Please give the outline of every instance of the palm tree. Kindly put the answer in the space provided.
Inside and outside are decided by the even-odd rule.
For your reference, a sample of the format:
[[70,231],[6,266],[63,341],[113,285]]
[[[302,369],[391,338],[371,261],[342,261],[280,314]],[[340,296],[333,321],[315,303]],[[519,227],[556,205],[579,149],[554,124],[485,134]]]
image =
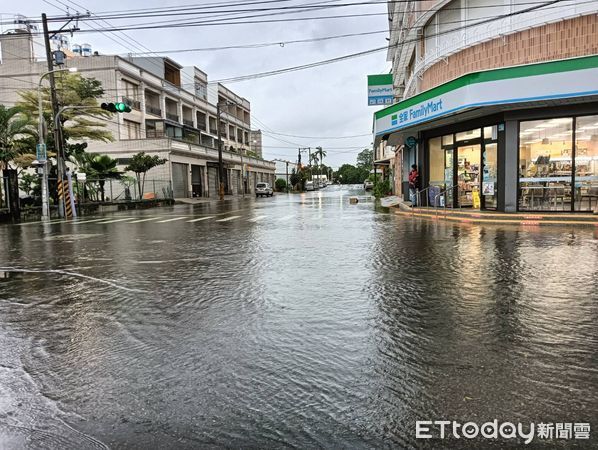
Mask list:
[[96,179],[99,185],[101,196],[101,201],[105,202],[105,193],[104,188],[106,179],[119,179],[122,175],[117,169],[117,160],[113,159],[106,155],[95,155],[89,159],[86,171],[87,174]]
[[320,147],[315,147],[319,150],[315,153],[318,154],[319,154],[320,166],[319,174],[321,178],[321,167],[323,163],[323,157],[327,155],[327,152]]
[[313,165],[317,165],[318,161],[318,153],[316,152],[310,154],[309,158],[310,172],[311,178],[313,181],[313,170],[312,163],[313,161]]
[[[0,173],[9,167],[10,162],[26,148],[25,140],[32,135],[31,121],[28,115],[24,113],[20,107],[6,107],[0,104]],[[0,208],[2,205],[2,183],[0,183]]]
[[30,117],[18,106],[8,108],[0,104],[0,169],[5,169],[9,167],[9,163],[22,151],[26,148],[24,140],[32,135],[32,123]]

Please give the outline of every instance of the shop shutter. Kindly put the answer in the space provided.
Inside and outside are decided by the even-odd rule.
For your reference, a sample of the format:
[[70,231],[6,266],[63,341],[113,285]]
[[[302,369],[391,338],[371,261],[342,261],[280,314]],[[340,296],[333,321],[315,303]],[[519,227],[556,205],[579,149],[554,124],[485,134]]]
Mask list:
[[219,196],[218,189],[219,185],[218,176],[218,169],[215,167],[208,167],[208,181],[209,191],[208,195],[212,198],[218,198]]
[[173,192],[175,198],[188,198],[188,168],[187,164],[176,163],[172,163]]

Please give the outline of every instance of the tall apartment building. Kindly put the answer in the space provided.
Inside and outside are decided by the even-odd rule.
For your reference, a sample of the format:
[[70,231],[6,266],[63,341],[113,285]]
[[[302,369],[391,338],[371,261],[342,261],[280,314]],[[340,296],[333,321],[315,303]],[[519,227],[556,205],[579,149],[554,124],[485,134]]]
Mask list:
[[411,164],[417,164],[421,175],[422,204],[432,203],[438,192],[447,192],[436,199],[450,207],[466,207],[505,211],[592,211],[598,202],[598,2],[505,0],[427,0],[388,3],[390,37],[387,58],[391,62],[395,104],[374,113],[374,135],[377,165],[383,166],[393,162],[397,191],[408,199],[406,176]]
[[[218,125],[220,129],[226,173],[227,191],[232,194],[252,193],[258,181],[274,182],[274,163],[249,156],[251,115],[250,102],[220,84],[209,84],[207,74],[196,67],[183,67],[168,57],[142,57],[94,54],[88,44],[67,48],[68,43],[58,42],[67,55],[65,67],[76,67],[81,76],[99,79],[105,92],[105,102],[124,101],[133,109],[131,113],[114,115],[106,124],[116,141],[110,143],[88,142],[88,151],[105,154],[117,159],[122,170],[133,155],[141,151],[167,159],[168,163],[149,172],[146,177],[171,180],[175,198],[196,197],[218,197]],[[28,30],[22,30],[0,36],[0,104],[12,105],[19,100],[18,90],[37,88],[41,74],[47,70],[44,49]],[[221,102],[221,120],[217,126],[217,102]]]
[[261,158],[263,153],[262,140],[262,134],[261,130],[250,130],[250,150],[256,155]]

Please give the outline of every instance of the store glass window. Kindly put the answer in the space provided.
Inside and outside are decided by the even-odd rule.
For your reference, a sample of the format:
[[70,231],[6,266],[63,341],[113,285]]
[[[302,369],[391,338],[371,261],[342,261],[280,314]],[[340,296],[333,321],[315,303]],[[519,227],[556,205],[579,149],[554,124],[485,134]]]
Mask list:
[[576,123],[575,172],[575,202],[574,206],[576,211],[594,211],[598,206],[598,115],[592,116],[585,116],[576,118]]
[[457,133],[456,136],[456,141],[460,142],[461,141],[465,141],[480,138],[481,136],[481,129],[477,128],[477,129],[470,130],[463,132]]
[[496,125],[492,126],[484,127],[483,131],[483,135],[485,140],[497,140],[498,134],[498,127],[499,126]]
[[429,186],[444,186],[444,153],[441,144],[441,137],[429,139],[430,170],[429,173]]
[[572,190],[573,150],[572,141],[573,118],[567,118],[550,119],[521,122],[519,137],[519,210],[571,210]]
[[446,146],[448,145],[452,145],[453,143],[453,136],[454,135],[450,134],[442,137],[442,144]]

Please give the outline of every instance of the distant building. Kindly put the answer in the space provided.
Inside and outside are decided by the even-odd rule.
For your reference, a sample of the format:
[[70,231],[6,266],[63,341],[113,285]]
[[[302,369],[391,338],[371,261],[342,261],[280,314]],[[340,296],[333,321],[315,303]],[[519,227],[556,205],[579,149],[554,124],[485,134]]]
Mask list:
[[[168,159],[168,164],[152,169],[146,178],[168,180],[176,198],[197,197],[218,197],[219,176],[218,171],[217,102],[226,102],[228,106],[221,107],[220,131],[222,140],[227,192],[231,194],[252,193],[258,181],[273,182],[275,164],[261,159],[261,138],[259,158],[250,156],[250,102],[220,84],[208,86],[208,75],[196,67],[184,67],[167,57],[126,57],[93,53],[89,44],[75,45],[68,49],[68,40],[62,39],[55,42],[67,56],[65,67],[76,67],[81,76],[99,79],[106,96],[99,101],[111,102],[120,101],[127,103],[133,109],[130,113],[114,115],[105,125],[116,141],[110,143],[90,142],[87,151],[105,154],[117,159],[121,170],[127,165],[134,154],[142,151]],[[36,35],[26,29],[19,29],[11,33],[0,35],[0,104],[12,105],[19,100],[18,90],[37,88],[41,74],[47,71],[44,50],[36,41]]]
[[262,144],[262,134],[261,130],[250,130],[250,150],[259,157],[261,158],[263,157]]

